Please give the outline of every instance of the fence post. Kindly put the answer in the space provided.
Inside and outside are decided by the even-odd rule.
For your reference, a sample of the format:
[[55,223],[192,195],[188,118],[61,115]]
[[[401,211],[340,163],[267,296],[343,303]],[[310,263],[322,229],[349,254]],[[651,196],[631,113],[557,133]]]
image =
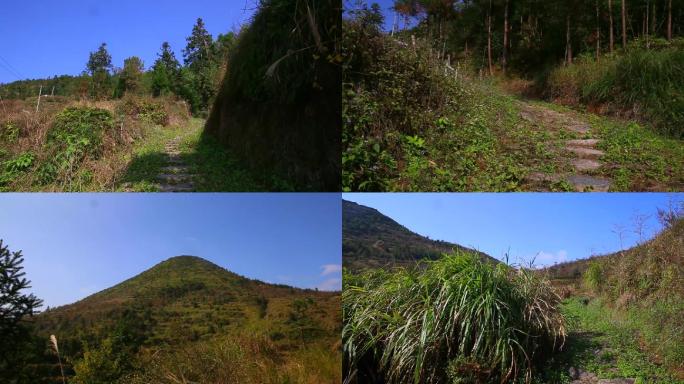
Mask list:
[[37,114],[39,110],[40,101],[42,92],[42,85],[41,85],[39,90],[39,94],[37,102],[36,111]]

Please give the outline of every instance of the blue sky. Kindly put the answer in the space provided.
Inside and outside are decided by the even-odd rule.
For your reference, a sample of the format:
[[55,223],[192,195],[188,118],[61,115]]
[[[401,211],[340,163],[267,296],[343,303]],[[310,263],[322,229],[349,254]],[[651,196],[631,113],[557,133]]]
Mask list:
[[670,199],[684,200],[684,195],[646,193],[626,194],[517,193],[513,194],[419,194],[415,193],[407,194],[394,193],[390,194],[343,194],[343,198],[374,208],[415,232],[436,239],[444,240],[478,249],[500,260],[510,248],[510,261],[527,263],[535,257],[537,266],[552,264],[619,250],[620,242],[618,235],[612,232],[619,226],[624,227],[623,247],[627,248],[639,241],[639,237],[633,232],[635,215],[650,215],[642,239],[651,238],[660,228],[656,215],[657,207],[665,207]]
[[0,199],[0,237],[11,251],[23,250],[27,278],[32,281],[32,291],[49,306],[67,304],[123,281],[171,257],[179,255],[193,255],[202,257],[241,275],[266,281],[310,288],[337,290],[341,289],[341,221],[340,194],[194,194],[1,194]]
[[147,69],[152,65],[163,41],[168,41],[176,53],[176,57],[182,62],[182,50],[197,18],[202,17],[209,32],[215,37],[219,34],[238,29],[244,23],[249,21],[254,12],[256,0],[167,0],[163,1],[143,0],[122,0],[112,1],[92,0],[22,1],[6,0],[2,2],[0,16],[0,83],[15,81],[19,78],[43,78],[64,74],[77,75],[85,69],[89,53],[96,50],[102,42],[107,42],[114,66],[121,67],[125,58],[136,55],[142,58]]

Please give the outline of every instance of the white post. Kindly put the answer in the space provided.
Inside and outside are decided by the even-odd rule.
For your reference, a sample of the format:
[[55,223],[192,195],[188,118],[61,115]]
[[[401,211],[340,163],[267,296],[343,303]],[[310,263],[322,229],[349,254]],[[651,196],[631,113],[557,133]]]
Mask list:
[[42,85],[41,85],[39,90],[39,94],[37,102],[36,111],[37,114],[39,110],[40,101],[42,92]]
[[55,86],[53,86],[52,89],[51,93],[51,97],[55,96],[54,95],[54,92]]

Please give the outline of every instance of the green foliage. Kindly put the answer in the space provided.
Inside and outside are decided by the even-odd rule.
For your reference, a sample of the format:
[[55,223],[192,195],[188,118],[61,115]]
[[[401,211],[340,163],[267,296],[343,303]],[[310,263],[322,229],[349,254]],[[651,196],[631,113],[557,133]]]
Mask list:
[[376,377],[380,373],[389,383],[431,383],[446,382],[448,374],[451,382],[461,382],[466,378],[461,374],[476,375],[481,379],[504,382],[518,378],[529,377],[535,363],[561,344],[566,335],[564,319],[559,310],[560,299],[551,288],[548,282],[533,272],[523,269],[512,269],[506,265],[483,262],[477,254],[457,252],[424,264],[424,268],[411,270],[399,269],[392,272],[376,270],[357,276],[345,274],[343,296],[343,340],[347,375],[364,383],[364,377]]
[[10,143],[16,141],[19,136],[20,131],[18,124],[12,121],[6,121],[3,126],[0,127],[0,136],[6,141]]
[[344,58],[342,159],[343,163],[343,190],[348,191],[382,191],[389,190],[416,191],[517,190],[521,184],[528,162],[545,156],[544,149],[528,145],[530,137],[537,138],[538,134],[519,122],[519,113],[512,100],[499,95],[488,86],[467,80],[467,71],[461,69],[462,77],[456,77],[454,72],[445,73],[440,60],[423,40],[403,42],[382,34],[363,15],[358,18],[346,21],[342,44]]
[[30,152],[25,152],[18,155],[14,158],[1,163],[3,168],[0,174],[0,187],[9,184],[19,175],[29,170],[34,165],[35,155]]
[[91,96],[97,99],[109,97],[111,85],[110,71],[112,67],[111,57],[106,48],[106,43],[102,43],[96,52],[91,52],[86,66],[91,76]]
[[250,26],[240,33],[237,43],[230,56],[227,72],[207,123],[206,131],[217,138],[235,154],[237,158],[256,173],[274,174],[299,190],[340,191],[340,73],[339,60],[340,2],[301,0],[266,0],[259,2],[259,7]]
[[684,330],[681,326],[681,319],[684,314],[684,308],[681,304],[684,297],[684,261],[680,252],[684,244],[684,221],[681,217],[681,209],[670,211],[674,218],[669,226],[653,240],[630,249],[592,262],[584,275],[589,287],[617,312],[623,314],[633,332],[638,332],[649,350],[653,350],[666,365],[675,369],[682,369],[684,349],[679,341],[684,337]]
[[[182,377],[200,382],[232,382],[259,383],[263,382],[282,383],[340,382],[340,351],[332,346],[338,343],[341,320],[339,294],[317,292],[267,284],[244,278],[197,257],[183,256],[170,259],[124,282],[71,305],[52,309],[37,320],[38,331],[42,334],[59,333],[62,352],[68,362],[74,362],[75,377],[68,377],[71,383],[174,383]],[[292,310],[301,315],[296,323],[289,321]],[[273,341],[267,336],[278,333],[283,337]],[[309,329],[315,329],[317,333],[307,333]],[[302,343],[302,334],[308,338]]]
[[590,57],[586,57],[567,67],[560,67],[551,73],[547,82],[550,94],[570,102],[581,102],[587,104],[607,104],[620,111],[637,111],[637,116],[648,120],[659,132],[679,138],[684,137],[684,96],[684,77],[680,75],[684,70],[684,49],[673,43],[661,49],[649,49],[634,47],[622,54],[610,57],[605,57],[598,61]]
[[0,377],[9,380],[9,383],[14,383],[16,379],[20,377],[26,363],[27,351],[31,343],[31,336],[29,326],[25,321],[27,317],[32,317],[43,302],[34,295],[25,293],[30,286],[30,282],[26,279],[22,264],[24,259],[20,251],[11,252],[0,238],[0,303],[2,303],[0,314],[0,338],[2,342],[2,348],[0,348]]
[[102,152],[103,137],[113,126],[113,117],[109,111],[101,109],[88,107],[68,107],[56,115],[53,123],[47,135],[46,144],[47,151],[52,155],[48,161],[42,164],[38,170],[39,182],[45,184],[60,179],[72,183],[72,177],[78,173],[79,167],[85,158],[98,158]]
[[121,97],[127,93],[136,94],[140,94],[142,91],[142,80],[144,69],[144,64],[140,58],[133,56],[124,60],[124,66],[122,70],[119,74],[118,84],[116,90],[115,97]]

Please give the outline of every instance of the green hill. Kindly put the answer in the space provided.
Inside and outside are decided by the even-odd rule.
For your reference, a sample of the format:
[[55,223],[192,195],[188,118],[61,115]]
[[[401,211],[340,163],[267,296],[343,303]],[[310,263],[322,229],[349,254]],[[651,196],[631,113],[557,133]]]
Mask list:
[[[57,336],[68,376],[76,374],[73,382],[88,382],[80,378],[89,369],[105,370],[91,366],[108,341],[125,340],[125,349],[132,351],[132,362],[122,372],[118,382],[175,382],[171,377],[182,377],[193,382],[263,382],[262,375],[271,375],[273,382],[339,382],[341,361],[339,347],[341,321],[339,293],[321,292],[265,283],[240,276],[198,257],[180,256],[169,259],[130,279],[72,304],[52,309],[36,317],[35,324],[39,338],[45,344],[51,334]],[[42,373],[42,382],[60,382],[59,371],[54,356],[48,353],[43,357],[49,361],[37,361],[36,370]]]
[[444,241],[430,239],[415,233],[376,210],[353,202],[343,200],[343,262],[345,267],[351,270],[356,270],[389,266],[412,266],[421,259],[437,259],[443,254],[458,250],[478,253],[480,257],[487,260],[495,261],[497,260],[483,253],[455,244]]

